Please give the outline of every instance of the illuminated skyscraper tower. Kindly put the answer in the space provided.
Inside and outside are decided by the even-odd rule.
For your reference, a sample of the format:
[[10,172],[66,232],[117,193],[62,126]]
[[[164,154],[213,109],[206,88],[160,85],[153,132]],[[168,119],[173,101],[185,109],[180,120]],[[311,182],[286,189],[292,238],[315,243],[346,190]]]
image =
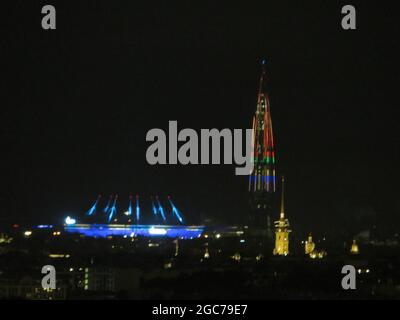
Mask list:
[[285,218],[284,207],[284,178],[282,175],[282,195],[281,204],[280,219],[277,221],[275,221],[275,247],[273,251],[273,255],[283,255],[285,256],[289,254],[289,233],[292,231],[288,228],[290,227],[288,219]]
[[248,189],[250,193],[251,215],[252,224],[260,228],[266,230],[267,235],[272,236],[272,232],[270,218],[273,208],[274,194],[276,190],[275,156],[273,132],[269,99],[266,86],[267,82],[266,60],[261,61],[262,69],[260,78],[256,112],[253,118],[253,145],[252,145],[254,165],[254,169],[252,173],[249,177],[249,184]]

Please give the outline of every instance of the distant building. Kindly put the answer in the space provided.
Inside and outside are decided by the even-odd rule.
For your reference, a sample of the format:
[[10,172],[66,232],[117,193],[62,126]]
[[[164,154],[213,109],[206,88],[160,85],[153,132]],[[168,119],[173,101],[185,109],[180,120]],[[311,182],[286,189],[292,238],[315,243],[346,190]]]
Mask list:
[[312,253],[315,249],[315,243],[314,243],[312,238],[312,234],[310,233],[308,237],[307,241],[305,241],[305,254],[308,255]]
[[84,290],[87,291],[103,293],[110,292],[114,293],[125,292],[129,298],[137,298],[140,294],[140,282],[143,272],[135,268],[124,268],[102,267],[90,267],[84,269]]
[[64,284],[57,282],[56,289],[52,290],[51,289],[45,290],[41,287],[41,282],[39,279],[35,279],[29,276],[24,276],[20,278],[14,275],[14,276],[7,278],[0,278],[0,299],[16,299],[39,300],[62,300],[66,299],[67,293],[67,288]]
[[314,242],[313,241],[311,233],[310,233],[307,240],[305,242],[305,253],[307,256],[308,254],[310,258],[315,259],[321,259],[327,256],[327,254],[326,250],[324,250],[316,249],[316,246]]

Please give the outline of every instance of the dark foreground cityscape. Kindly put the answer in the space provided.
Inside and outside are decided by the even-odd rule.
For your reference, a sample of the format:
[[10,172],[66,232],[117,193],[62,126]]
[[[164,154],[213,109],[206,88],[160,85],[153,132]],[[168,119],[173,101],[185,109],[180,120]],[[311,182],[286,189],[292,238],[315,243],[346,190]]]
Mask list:
[[[272,255],[270,243],[266,243],[260,238],[250,236],[246,229],[239,228],[219,233],[212,230],[207,231],[199,238],[190,240],[119,237],[99,239],[67,234],[60,227],[49,230],[33,230],[31,235],[18,226],[1,237],[1,267],[0,290],[1,297],[7,299],[372,299],[399,298],[399,239],[369,240],[358,243],[359,254],[350,253],[351,240],[329,238],[317,240],[316,245],[327,251],[327,255],[306,255],[300,238],[291,239],[292,244],[290,255],[283,257]],[[357,289],[345,291],[341,286],[341,267],[350,264],[357,268]],[[57,271],[57,289],[44,291],[41,286],[41,269],[43,265],[53,265]]]

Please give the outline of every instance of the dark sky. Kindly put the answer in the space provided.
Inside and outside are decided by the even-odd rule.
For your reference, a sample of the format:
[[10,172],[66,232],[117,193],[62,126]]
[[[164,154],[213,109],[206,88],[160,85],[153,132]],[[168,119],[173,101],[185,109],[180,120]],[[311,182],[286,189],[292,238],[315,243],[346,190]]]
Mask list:
[[[345,219],[357,212],[375,212],[379,221],[395,226],[400,224],[398,97],[399,75],[399,24],[397,12],[391,5],[376,1],[350,1],[357,8],[357,30],[343,31],[340,25],[342,3],[338,1],[264,1],[260,4],[207,3],[203,1],[177,2],[174,6],[152,1],[51,1],[18,1],[2,6],[1,60],[4,64],[1,79],[1,118],[2,172],[0,185],[1,219],[54,221],[68,214],[78,215],[87,210],[98,194],[118,193],[126,202],[129,193],[172,195],[187,218],[195,223],[203,215],[215,217],[223,222],[237,222],[247,214],[247,180],[234,175],[234,166],[149,166],[145,160],[147,130],[158,127],[167,129],[169,120],[178,120],[180,128],[248,128],[255,110],[260,58],[267,57],[269,64],[271,109],[277,148],[278,173],[287,176],[287,213],[294,227],[301,231],[343,228]],[[57,9],[57,31],[41,30],[41,6],[52,3]]]

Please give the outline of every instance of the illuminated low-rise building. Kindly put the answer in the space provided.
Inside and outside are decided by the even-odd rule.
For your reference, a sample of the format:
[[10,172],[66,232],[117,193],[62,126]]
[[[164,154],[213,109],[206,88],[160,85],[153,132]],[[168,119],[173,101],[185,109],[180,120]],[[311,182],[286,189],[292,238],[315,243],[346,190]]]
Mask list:
[[307,240],[305,242],[305,253],[306,255],[310,255],[313,251],[314,253],[315,247],[315,243],[314,243],[312,238],[312,234],[310,233]]
[[316,249],[316,245],[313,240],[312,238],[312,234],[310,233],[307,240],[305,242],[305,254],[309,256],[312,259],[321,259],[327,256],[327,252],[325,250],[321,249]]

